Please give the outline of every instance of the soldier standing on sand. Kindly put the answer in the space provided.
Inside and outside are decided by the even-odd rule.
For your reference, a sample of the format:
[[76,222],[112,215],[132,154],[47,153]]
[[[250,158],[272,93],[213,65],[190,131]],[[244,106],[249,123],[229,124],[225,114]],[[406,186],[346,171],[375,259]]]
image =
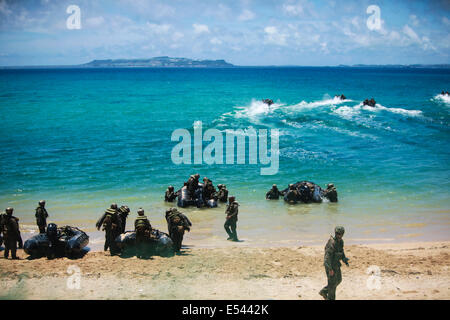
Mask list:
[[135,221],[136,244],[136,254],[138,258],[143,258],[145,254],[145,242],[150,238],[150,234],[152,229],[152,227],[149,220],[148,219],[144,214],[144,209],[140,208],[137,212],[138,216]]
[[168,226],[169,236],[174,243],[175,251],[179,253],[181,249],[183,239],[185,230],[189,231],[192,224],[188,218],[182,213],[175,208],[171,208],[166,211],[166,219]]
[[23,244],[18,223],[19,219],[13,216],[12,215],[14,208],[8,207],[5,214],[0,215],[0,230],[3,234],[3,238],[5,246],[4,256],[6,260],[9,256],[9,252],[11,252],[12,259],[20,259],[16,255],[17,248],[17,244],[19,244],[19,249],[23,248]]
[[102,230],[105,231],[105,238],[104,251],[110,250],[111,255],[116,255],[119,253],[119,249],[116,244],[115,239],[122,229],[121,224],[121,219],[118,212],[117,204],[113,203],[105,212],[103,216],[97,221],[96,226],[98,230],[103,226]]
[[48,216],[47,210],[45,208],[45,204],[46,204],[45,200],[41,200],[39,201],[39,205],[36,209],[35,218],[36,216],[36,222],[39,229],[39,233],[45,233],[47,224],[46,220]]
[[118,209],[119,215],[121,219],[121,228],[120,233],[125,233],[126,225],[126,220],[130,211],[129,207],[124,205]]
[[336,226],[335,229],[335,237],[331,236],[327,243],[325,247],[324,264],[327,277],[328,283],[319,293],[324,299],[329,300],[335,300],[336,288],[340,284],[342,280],[341,269],[340,270],[341,265],[340,260],[341,260],[348,266],[349,259],[345,256],[344,249],[344,241],[342,240],[345,230],[343,226]]
[[235,201],[235,197],[230,195],[229,200],[229,204],[227,205],[225,213],[226,213],[226,223],[225,221],[224,227],[228,235],[229,236],[227,240],[238,241],[240,241],[238,239],[236,230],[238,218],[238,210],[239,204]]

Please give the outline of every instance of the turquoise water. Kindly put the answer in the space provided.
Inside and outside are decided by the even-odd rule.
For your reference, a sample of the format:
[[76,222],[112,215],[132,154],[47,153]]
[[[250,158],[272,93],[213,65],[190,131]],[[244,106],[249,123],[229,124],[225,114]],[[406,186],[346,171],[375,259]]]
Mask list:
[[[111,202],[130,205],[134,214],[141,205],[148,212],[154,226],[166,230],[163,217],[166,204],[161,200],[168,184],[180,187],[190,174],[197,172],[212,179],[215,184],[224,183],[241,204],[239,229],[243,245],[301,243],[322,243],[335,224],[340,223],[348,227],[346,237],[353,242],[431,240],[448,240],[450,233],[450,148],[450,101],[437,95],[450,87],[450,71],[421,69],[283,68],[235,68],[229,69],[104,69],[0,70],[0,208],[13,206],[27,236],[34,232],[34,209],[41,198],[45,198],[52,222],[78,224],[92,234],[94,244],[102,235],[93,231],[93,223]],[[202,121],[204,130],[215,128],[225,132],[230,129],[280,129],[280,171],[274,176],[260,176],[260,168],[267,165],[174,165],[171,160],[171,150],[178,143],[170,141],[173,130],[183,127],[192,132],[195,121]],[[305,179],[324,185],[331,181],[338,187],[339,204],[286,205],[283,201],[268,202],[263,198],[273,182],[284,188],[289,183]],[[222,245],[223,235],[224,206],[211,210],[186,209],[195,226],[186,239],[197,245]],[[378,102],[375,108],[362,107],[361,101],[373,97]],[[270,97],[276,103],[269,109],[257,100]],[[343,93],[348,97],[344,102],[333,99],[333,95]]]

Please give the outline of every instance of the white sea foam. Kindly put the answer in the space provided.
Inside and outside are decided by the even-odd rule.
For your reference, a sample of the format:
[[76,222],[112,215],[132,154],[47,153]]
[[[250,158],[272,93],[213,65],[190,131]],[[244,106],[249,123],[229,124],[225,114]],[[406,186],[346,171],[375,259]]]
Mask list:
[[450,104],[450,95],[445,95],[439,94],[434,97],[435,102],[436,101],[443,102],[447,104]]

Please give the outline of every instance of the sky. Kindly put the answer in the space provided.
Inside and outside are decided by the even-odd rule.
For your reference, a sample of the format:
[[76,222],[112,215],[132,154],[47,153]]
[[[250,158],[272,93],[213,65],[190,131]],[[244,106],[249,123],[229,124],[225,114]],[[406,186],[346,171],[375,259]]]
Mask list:
[[[450,1],[414,1],[316,0],[164,0],[0,0],[0,66],[46,65],[72,65],[86,63],[94,59],[147,58],[159,56],[182,57],[194,59],[223,59],[236,65],[251,66],[274,65],[329,66],[343,64],[450,64]],[[72,4],[79,8],[79,29],[74,28],[74,11],[68,9]]]

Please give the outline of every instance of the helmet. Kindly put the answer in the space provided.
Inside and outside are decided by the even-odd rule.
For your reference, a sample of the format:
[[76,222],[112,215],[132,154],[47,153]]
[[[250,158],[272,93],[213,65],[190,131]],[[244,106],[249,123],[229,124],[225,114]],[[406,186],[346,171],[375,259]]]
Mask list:
[[224,186],[221,184],[219,184],[217,185],[218,189],[220,189]]
[[294,189],[294,185],[293,184],[289,184],[289,189],[292,190]]
[[12,207],[9,207],[5,209],[6,214],[8,215],[12,215],[12,214],[14,210]]
[[336,226],[335,229],[335,233],[337,234],[341,234],[342,236],[345,232],[345,228],[342,226]]
[[335,187],[334,186],[334,184],[332,183],[330,183],[326,186],[329,188]]
[[144,209],[140,208],[139,208],[137,212],[139,216],[140,215],[144,215]]
[[175,188],[173,186],[169,186],[168,188],[169,190],[173,190]]
[[44,200],[40,200],[39,203],[39,205],[45,205],[46,201]]
[[194,178],[199,179],[200,177],[200,176],[197,172],[194,176]]
[[230,195],[229,200],[230,203],[235,201],[235,196],[231,196]]
[[113,209],[117,209],[117,205],[118,204],[114,203],[112,204],[111,204],[110,208]]
[[277,186],[278,185],[274,184],[273,183],[272,188],[277,188]]
[[53,223],[49,223],[51,224],[48,224],[46,234],[47,232],[47,236],[52,237],[56,236],[57,234],[57,225]]

